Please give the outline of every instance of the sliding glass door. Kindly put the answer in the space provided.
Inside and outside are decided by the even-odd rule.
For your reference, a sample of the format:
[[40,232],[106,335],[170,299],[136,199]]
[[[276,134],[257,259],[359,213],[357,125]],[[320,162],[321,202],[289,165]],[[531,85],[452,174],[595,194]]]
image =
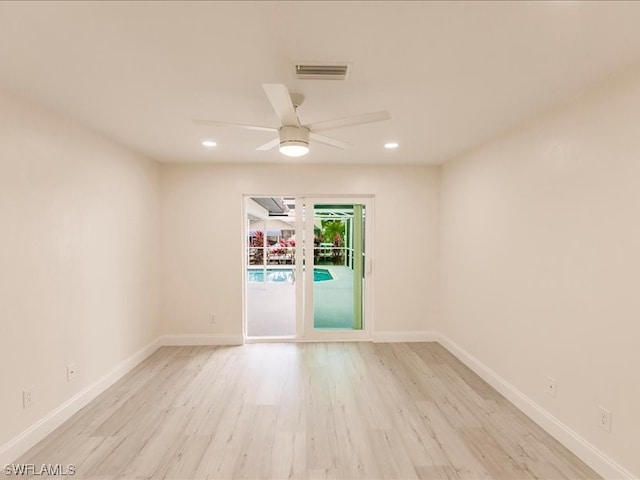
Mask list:
[[368,236],[371,231],[371,198],[254,197],[246,198],[245,311],[245,333],[249,338],[287,337],[305,340],[353,340],[367,338],[371,316],[368,309],[371,287],[371,245]]

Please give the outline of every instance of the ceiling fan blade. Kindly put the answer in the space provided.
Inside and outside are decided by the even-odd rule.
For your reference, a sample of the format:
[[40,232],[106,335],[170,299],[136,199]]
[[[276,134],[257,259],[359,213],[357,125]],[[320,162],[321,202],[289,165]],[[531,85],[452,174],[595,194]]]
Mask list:
[[192,119],[194,124],[204,125],[223,126],[237,127],[240,128],[257,131],[262,131],[277,132],[279,128],[252,125],[235,123],[218,121],[211,120],[197,119]]
[[269,100],[282,124],[285,126],[299,126],[299,122],[296,113],[290,94],[286,86],[282,84],[263,84],[263,88]]
[[279,145],[280,141],[279,137],[274,139],[258,147],[257,148],[256,150],[264,151],[269,150]]
[[389,120],[391,117],[388,111],[378,111],[344,118],[324,121],[313,123],[305,126],[313,132],[318,132],[338,128],[376,122],[380,121]]
[[345,149],[351,147],[351,144],[329,137],[322,135],[314,133],[310,133],[309,136],[312,140],[341,149]]

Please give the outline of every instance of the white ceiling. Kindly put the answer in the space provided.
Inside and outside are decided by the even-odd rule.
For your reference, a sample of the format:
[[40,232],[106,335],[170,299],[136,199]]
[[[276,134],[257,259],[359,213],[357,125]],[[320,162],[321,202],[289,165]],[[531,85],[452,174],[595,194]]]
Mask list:
[[[269,2],[85,2],[0,2],[0,86],[38,101],[134,149],[161,161],[351,163],[439,163],[490,139],[611,74],[635,64],[640,58],[640,2],[585,2]],[[310,154],[294,161],[273,150],[265,153],[254,149],[272,138],[271,133],[192,125],[191,118],[206,118],[233,122],[280,126],[260,84],[283,83],[308,97],[298,112],[303,123],[387,109],[393,120],[331,131],[329,135],[355,145],[345,152],[315,143]],[[292,65],[299,61],[351,61],[354,70],[347,82],[295,80]],[[199,145],[204,138],[216,139],[218,147],[208,150]],[[396,151],[386,151],[381,145],[393,139],[401,144]]]

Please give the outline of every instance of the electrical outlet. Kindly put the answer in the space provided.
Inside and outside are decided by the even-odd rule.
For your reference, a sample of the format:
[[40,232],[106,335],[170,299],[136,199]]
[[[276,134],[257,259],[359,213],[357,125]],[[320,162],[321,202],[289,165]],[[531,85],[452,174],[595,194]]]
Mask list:
[[611,412],[602,406],[598,406],[598,418],[599,426],[604,430],[611,433]]
[[23,390],[23,408],[28,408],[32,405],[33,401],[33,388],[35,387],[28,387]]
[[216,324],[216,318],[215,314],[211,314],[209,318],[209,324]]
[[73,381],[76,374],[76,367],[74,363],[70,363],[72,364],[67,365],[67,382],[71,382]]
[[556,397],[556,380],[548,375],[547,380],[547,388],[546,388],[548,395],[554,398]]

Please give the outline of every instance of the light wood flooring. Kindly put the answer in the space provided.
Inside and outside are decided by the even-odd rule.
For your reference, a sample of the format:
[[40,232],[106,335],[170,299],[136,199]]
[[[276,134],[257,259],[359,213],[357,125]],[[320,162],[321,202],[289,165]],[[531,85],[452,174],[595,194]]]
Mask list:
[[402,344],[341,343],[291,344],[252,344],[239,347],[163,347],[17,461],[21,463],[75,464],[78,478],[105,479],[241,479],[313,479],[415,479],[588,479],[601,478],[438,344],[432,343]]

